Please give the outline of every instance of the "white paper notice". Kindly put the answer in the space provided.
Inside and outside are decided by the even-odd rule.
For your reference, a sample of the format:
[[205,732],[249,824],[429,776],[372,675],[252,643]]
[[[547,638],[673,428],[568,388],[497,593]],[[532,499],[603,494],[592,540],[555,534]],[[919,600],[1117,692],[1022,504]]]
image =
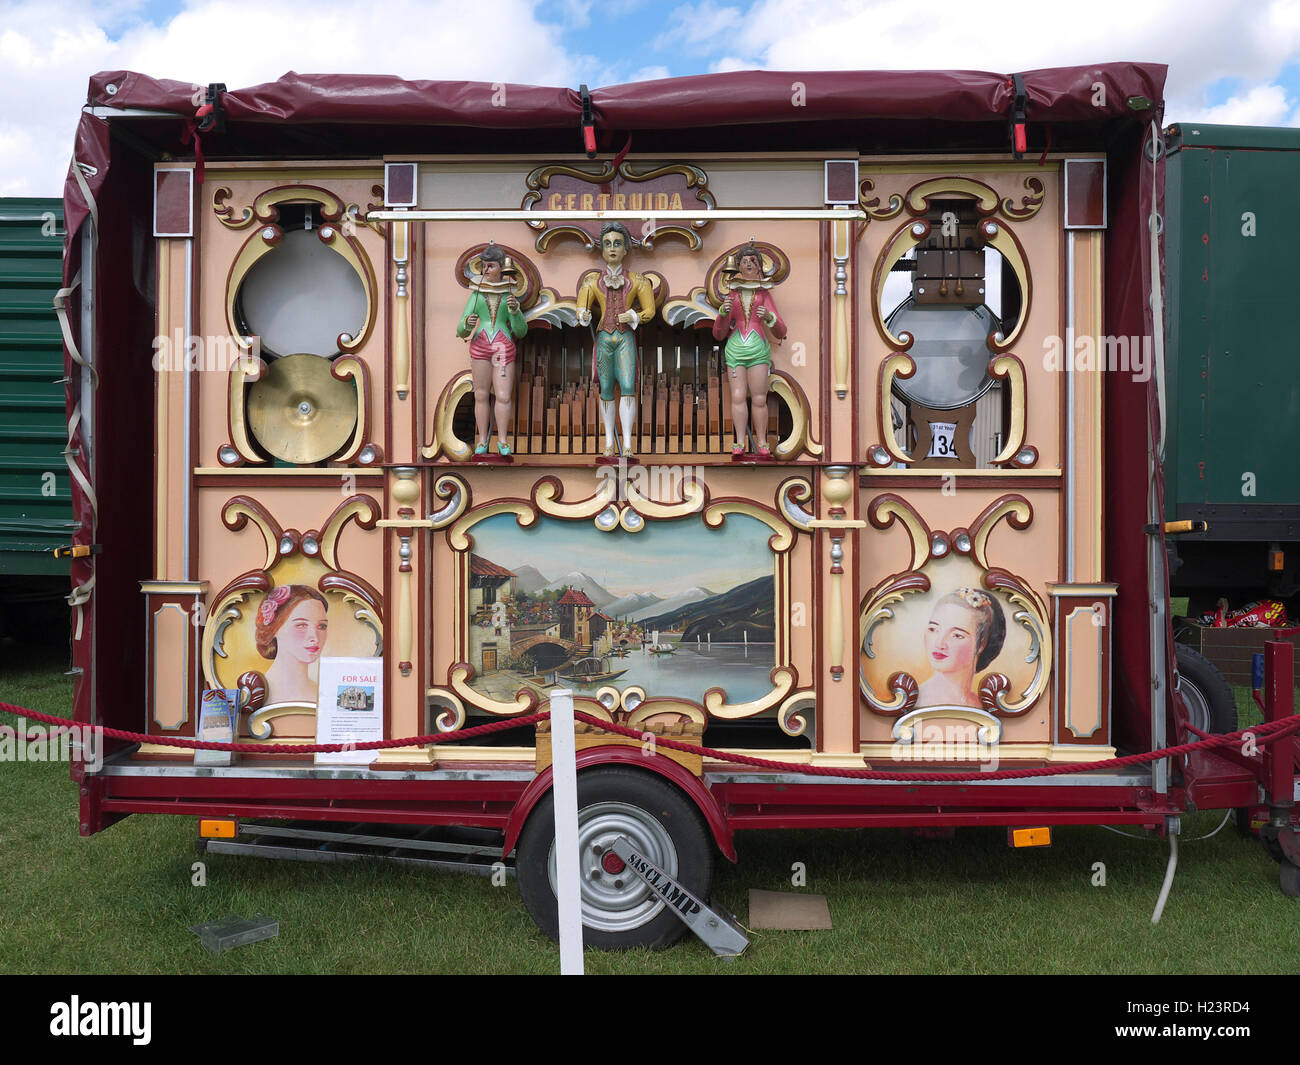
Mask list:
[[[320,744],[341,744],[383,740],[383,660],[378,658],[326,657],[320,659],[316,742]],[[331,753],[316,753],[315,764],[371,764],[378,756],[378,750],[354,750]]]

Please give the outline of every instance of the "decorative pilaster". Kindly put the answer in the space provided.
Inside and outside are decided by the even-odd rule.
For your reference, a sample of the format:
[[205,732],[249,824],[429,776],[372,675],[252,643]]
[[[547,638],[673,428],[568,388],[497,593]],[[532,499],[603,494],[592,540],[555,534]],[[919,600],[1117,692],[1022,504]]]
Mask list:
[[409,676],[412,670],[412,651],[414,627],[412,577],[412,550],[411,541],[416,529],[411,525],[400,525],[404,521],[414,521],[416,513],[414,506],[420,495],[420,486],[416,479],[418,471],[413,467],[399,467],[394,470],[397,480],[392,489],[392,498],[398,505],[397,511],[399,524],[396,529],[399,541],[398,554],[399,559],[396,620],[398,667],[402,676]]
[[847,466],[830,466],[823,471],[822,496],[827,505],[828,518],[809,521],[808,527],[824,529],[828,532],[830,541],[829,554],[830,559],[827,622],[825,643],[832,681],[842,681],[844,675],[845,637],[844,615],[847,608],[844,597],[844,538],[850,530],[863,528],[865,521],[848,518],[845,506],[853,493],[853,484],[850,479],[851,468]]
[[841,400],[846,398],[848,390],[849,340],[847,273],[850,239],[850,221],[832,221],[832,249],[835,263],[833,305],[832,357],[834,373],[834,383],[836,395]]
[[409,293],[408,288],[409,238],[409,222],[394,222],[392,228],[392,257],[395,264],[396,303],[393,325],[393,376],[396,395],[399,400],[406,400],[410,389],[410,326],[408,316]]

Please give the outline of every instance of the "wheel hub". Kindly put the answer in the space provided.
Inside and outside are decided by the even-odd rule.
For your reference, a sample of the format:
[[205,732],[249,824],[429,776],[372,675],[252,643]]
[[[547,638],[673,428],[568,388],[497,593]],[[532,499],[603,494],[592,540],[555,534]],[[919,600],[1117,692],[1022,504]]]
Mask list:
[[1193,727],[1203,732],[1211,732],[1212,718],[1208,701],[1204,693],[1186,677],[1182,675],[1180,690],[1188,712],[1188,723]]
[[[655,818],[640,808],[623,803],[603,802],[584,808],[579,813],[579,858],[583,922],[587,927],[608,932],[621,932],[635,929],[655,918],[665,904],[640,877],[628,870],[623,862],[610,848],[617,837],[626,837],[637,851],[672,877],[678,874],[678,854],[667,829]],[[552,844],[548,864],[552,891],[556,884],[556,855]]]

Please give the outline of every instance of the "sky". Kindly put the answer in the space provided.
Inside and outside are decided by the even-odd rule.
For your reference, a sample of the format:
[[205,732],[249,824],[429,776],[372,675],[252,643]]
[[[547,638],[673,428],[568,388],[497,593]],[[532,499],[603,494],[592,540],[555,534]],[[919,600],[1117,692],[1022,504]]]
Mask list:
[[589,87],[731,70],[974,69],[1004,73],[1047,67],[1122,61],[1164,62],[1170,66],[1165,121],[1300,126],[1300,0],[1263,0],[1249,5],[1226,0],[1092,0],[1085,4],[1057,6],[955,0],[754,0],[678,3],[668,0],[524,0],[391,0],[379,6],[353,0],[318,0],[312,5],[279,0],[0,0],[0,196],[59,196],[89,75],[101,70],[134,70],[157,77],[240,88],[276,79],[287,71],[391,74],[407,78]]

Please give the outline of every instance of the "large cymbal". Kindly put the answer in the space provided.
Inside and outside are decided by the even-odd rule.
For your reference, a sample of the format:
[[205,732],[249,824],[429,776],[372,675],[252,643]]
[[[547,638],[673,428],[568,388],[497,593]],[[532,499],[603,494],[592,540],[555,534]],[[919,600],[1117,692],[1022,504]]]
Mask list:
[[293,354],[273,360],[262,378],[251,386],[248,398],[248,418],[250,427],[259,444],[274,457],[297,464],[309,464],[323,461],[340,450],[350,439],[357,421],[357,396],[354,384],[333,378],[329,359],[311,354]]

